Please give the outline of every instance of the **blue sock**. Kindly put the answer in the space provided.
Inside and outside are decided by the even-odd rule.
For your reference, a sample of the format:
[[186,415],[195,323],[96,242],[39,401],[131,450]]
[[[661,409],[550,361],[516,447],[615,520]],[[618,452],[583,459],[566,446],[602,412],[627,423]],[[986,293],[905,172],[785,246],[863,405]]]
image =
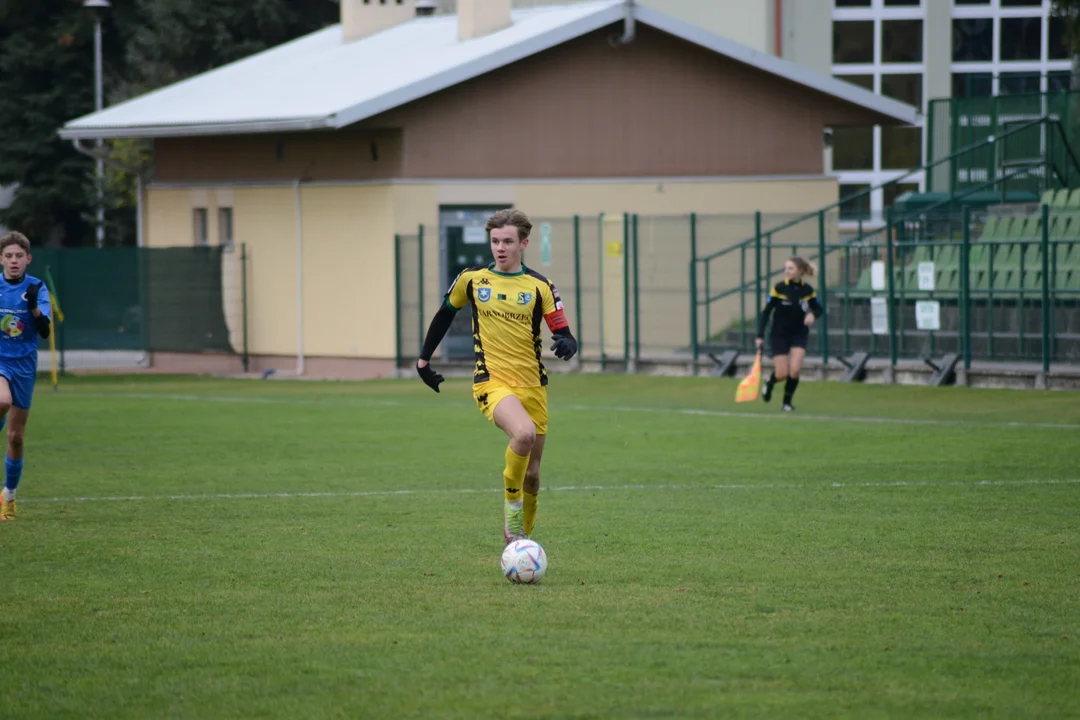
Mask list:
[[23,466],[23,459],[13,460],[9,457],[5,457],[5,464],[6,475],[5,480],[5,488],[13,492],[18,487],[21,477]]

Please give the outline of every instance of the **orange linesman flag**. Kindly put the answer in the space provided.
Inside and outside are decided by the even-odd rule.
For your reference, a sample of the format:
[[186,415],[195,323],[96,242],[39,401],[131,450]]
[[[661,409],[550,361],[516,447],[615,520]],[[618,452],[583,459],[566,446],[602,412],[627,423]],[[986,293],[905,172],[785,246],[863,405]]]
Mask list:
[[751,402],[756,400],[760,386],[762,369],[761,364],[761,354],[760,350],[756,355],[753,365],[749,374],[738,385],[735,396],[735,402]]

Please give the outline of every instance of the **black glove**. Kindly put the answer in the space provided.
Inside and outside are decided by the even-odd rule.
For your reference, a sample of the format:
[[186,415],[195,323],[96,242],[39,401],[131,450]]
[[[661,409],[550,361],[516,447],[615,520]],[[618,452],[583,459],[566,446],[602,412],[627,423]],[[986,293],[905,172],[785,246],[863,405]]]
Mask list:
[[553,351],[557,358],[567,361],[571,359],[576,353],[578,348],[576,339],[570,335],[562,335],[556,337],[554,342],[550,349]]
[[28,307],[31,311],[38,307],[38,296],[41,286],[41,282],[30,285],[25,294]]
[[417,366],[417,372],[424,383],[436,392],[440,392],[439,385],[444,381],[444,377],[438,373],[429,364],[422,367]]

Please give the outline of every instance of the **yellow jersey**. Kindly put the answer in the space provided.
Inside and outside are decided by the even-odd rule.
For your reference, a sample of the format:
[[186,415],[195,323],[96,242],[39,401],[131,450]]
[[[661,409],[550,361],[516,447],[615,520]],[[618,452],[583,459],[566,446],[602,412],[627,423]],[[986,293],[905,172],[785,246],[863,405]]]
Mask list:
[[548,378],[541,356],[541,319],[545,320],[551,332],[568,327],[558,291],[548,279],[536,272],[523,266],[520,272],[509,274],[495,270],[494,263],[485,267],[468,268],[460,273],[446,293],[445,300],[447,306],[456,311],[472,304],[472,327],[475,358],[474,383],[497,381],[511,387],[547,386]]

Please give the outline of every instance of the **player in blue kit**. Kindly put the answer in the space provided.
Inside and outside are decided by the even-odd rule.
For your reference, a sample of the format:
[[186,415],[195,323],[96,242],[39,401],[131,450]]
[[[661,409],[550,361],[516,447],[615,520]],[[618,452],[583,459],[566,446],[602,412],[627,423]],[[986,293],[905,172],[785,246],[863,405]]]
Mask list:
[[24,436],[30,410],[37,370],[37,353],[39,338],[49,337],[51,312],[49,295],[41,280],[25,273],[31,261],[29,240],[20,232],[12,232],[0,238],[0,263],[3,269],[3,280],[0,284],[0,430],[9,420],[4,487],[0,500],[0,521],[14,520],[16,516],[16,491],[23,469]]

